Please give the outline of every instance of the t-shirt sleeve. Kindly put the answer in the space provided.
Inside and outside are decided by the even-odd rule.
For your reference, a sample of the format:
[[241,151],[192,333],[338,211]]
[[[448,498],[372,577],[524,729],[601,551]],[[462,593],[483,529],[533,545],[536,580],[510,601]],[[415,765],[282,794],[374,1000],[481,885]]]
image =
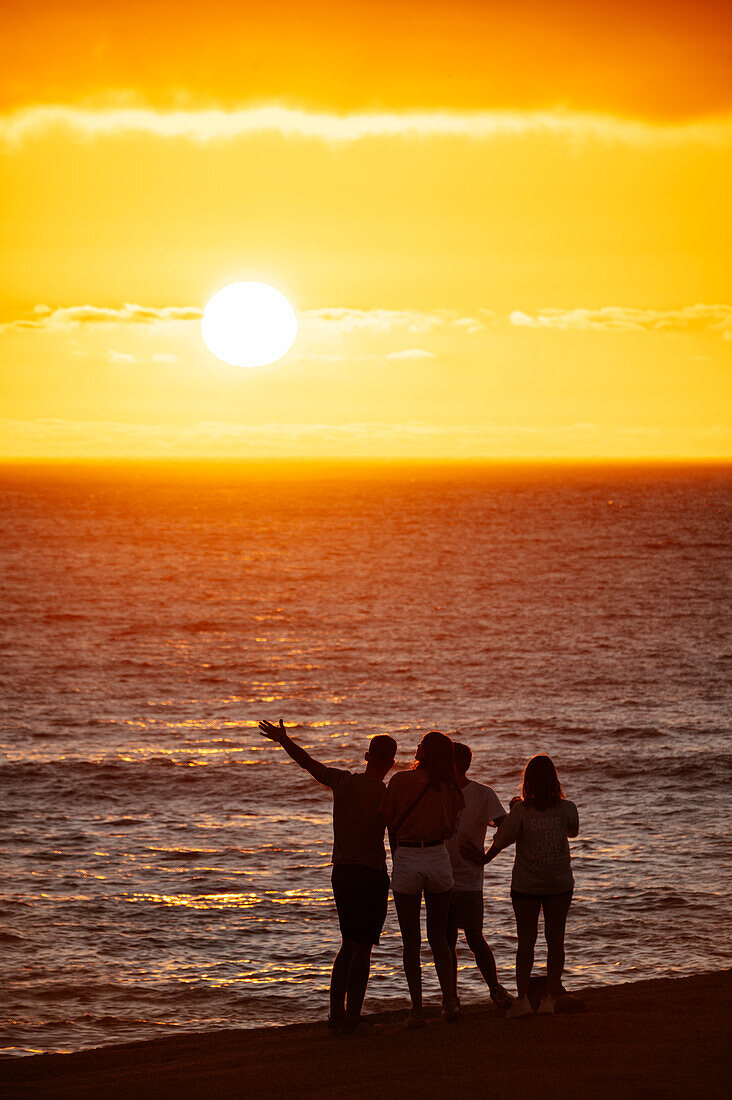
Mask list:
[[567,831],[569,836],[574,837],[578,835],[579,831],[579,819],[577,807],[572,801],[565,801],[564,805],[567,824]]
[[515,842],[519,834],[523,817],[523,802],[515,802],[509,813],[502,822],[494,839],[493,843],[499,851]]
[[483,821],[486,825],[495,824],[496,820],[506,816],[507,812],[493,789],[488,787],[484,793],[481,816]]
[[319,782],[335,791],[336,788],[348,778],[352,774],[347,770],[338,769],[329,767],[323,769]]

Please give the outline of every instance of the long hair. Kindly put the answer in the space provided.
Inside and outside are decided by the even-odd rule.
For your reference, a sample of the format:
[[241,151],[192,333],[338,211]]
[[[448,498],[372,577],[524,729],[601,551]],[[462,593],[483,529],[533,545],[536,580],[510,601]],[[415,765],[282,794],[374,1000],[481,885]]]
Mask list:
[[525,804],[533,807],[540,811],[544,811],[565,797],[553,762],[548,755],[536,755],[528,761],[524,769],[522,783],[522,798]]
[[438,731],[430,731],[423,738],[418,747],[416,755],[415,768],[424,768],[428,775],[429,785],[438,790],[443,783],[449,787],[460,789],[455,765],[453,743],[449,737]]

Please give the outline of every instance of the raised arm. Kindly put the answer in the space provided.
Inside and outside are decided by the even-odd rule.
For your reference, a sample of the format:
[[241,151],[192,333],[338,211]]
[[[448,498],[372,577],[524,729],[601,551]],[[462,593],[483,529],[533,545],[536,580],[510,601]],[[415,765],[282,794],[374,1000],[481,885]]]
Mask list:
[[326,776],[329,769],[323,764],[314,759],[307,751],[292,740],[287,733],[282,718],[277,726],[266,720],[259,722],[259,729],[263,736],[279,744],[298,765],[311,774],[316,781],[327,786]]

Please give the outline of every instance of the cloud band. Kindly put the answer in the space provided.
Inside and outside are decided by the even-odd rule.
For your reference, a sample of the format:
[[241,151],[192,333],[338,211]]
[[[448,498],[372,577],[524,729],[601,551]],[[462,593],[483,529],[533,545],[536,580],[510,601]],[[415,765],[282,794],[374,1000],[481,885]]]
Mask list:
[[538,133],[573,138],[585,138],[636,145],[701,143],[706,144],[728,143],[732,137],[732,117],[727,115],[670,125],[606,115],[564,111],[428,111],[331,113],[268,105],[229,110],[160,110],[145,106],[96,108],[57,104],[26,107],[0,115],[0,140],[13,145],[52,132],[64,131],[90,138],[132,133],[151,134],[163,139],[182,139],[196,142],[225,141],[274,132],[285,137],[337,142],[350,142],[372,138],[456,138],[481,141],[488,139]]

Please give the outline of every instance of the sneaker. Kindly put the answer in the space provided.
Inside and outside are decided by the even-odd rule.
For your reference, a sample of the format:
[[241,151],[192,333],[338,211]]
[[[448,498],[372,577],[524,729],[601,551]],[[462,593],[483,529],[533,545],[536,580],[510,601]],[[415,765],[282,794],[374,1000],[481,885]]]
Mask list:
[[555,1014],[555,998],[546,992],[542,998],[537,1010],[537,1014],[547,1015],[551,1015]]
[[506,1015],[506,1018],[517,1018],[527,1016],[533,1013],[528,997],[524,997],[516,998],[512,1003]]
[[508,992],[503,986],[499,984],[490,990],[490,998],[499,1009],[505,1009],[509,1008],[513,1000],[512,996]]

